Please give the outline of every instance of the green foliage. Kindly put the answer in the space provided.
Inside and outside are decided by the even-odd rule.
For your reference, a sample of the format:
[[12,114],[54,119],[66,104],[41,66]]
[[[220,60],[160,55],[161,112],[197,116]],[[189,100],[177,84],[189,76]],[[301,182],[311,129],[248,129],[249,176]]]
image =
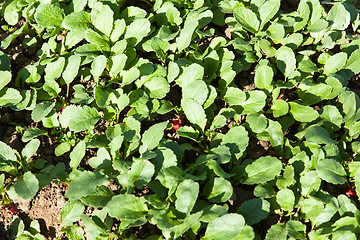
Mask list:
[[[4,140],[0,142],[0,202],[9,206],[15,198],[31,199],[45,186],[54,180],[68,185],[60,218],[64,234],[70,239],[135,239],[132,233],[152,228],[163,235],[150,236],[151,231],[145,233],[147,239],[359,239],[359,211],[356,203],[360,185],[359,159],[360,113],[360,99],[354,90],[360,69],[359,11],[351,0],[337,1],[300,0],[296,10],[287,8],[284,0],[200,0],[100,1],[96,0],[48,1],[16,0],[0,2],[0,14],[4,21],[2,29],[8,33],[1,43],[0,60],[0,102],[2,124],[15,125],[24,147],[18,152]],[[36,60],[26,63],[19,71],[12,49],[16,38],[25,40],[20,47],[34,49]],[[36,221],[27,230],[21,220],[15,218],[13,228],[16,239],[43,239]],[[30,115],[32,123],[25,127],[15,119],[7,121],[6,115],[16,112]],[[56,145],[52,163],[44,160],[39,149],[47,147],[44,141]],[[85,210],[89,206],[97,209],[90,214]],[[278,224],[273,222],[273,216],[279,217]],[[252,193],[241,196],[244,189]],[[59,156],[68,160],[59,162]],[[266,227],[259,232],[258,225]]]

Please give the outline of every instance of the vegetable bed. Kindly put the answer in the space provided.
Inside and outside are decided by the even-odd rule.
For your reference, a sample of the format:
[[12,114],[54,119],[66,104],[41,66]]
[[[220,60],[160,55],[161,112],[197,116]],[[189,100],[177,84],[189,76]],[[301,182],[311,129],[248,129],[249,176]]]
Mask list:
[[360,71],[359,2],[351,0],[324,1],[314,0],[287,1],[275,0],[105,0],[13,0],[0,2],[0,205],[0,239],[110,239],[201,239],[205,240],[288,239],[360,239],[360,212],[359,208],[360,184],[360,105],[358,75]]

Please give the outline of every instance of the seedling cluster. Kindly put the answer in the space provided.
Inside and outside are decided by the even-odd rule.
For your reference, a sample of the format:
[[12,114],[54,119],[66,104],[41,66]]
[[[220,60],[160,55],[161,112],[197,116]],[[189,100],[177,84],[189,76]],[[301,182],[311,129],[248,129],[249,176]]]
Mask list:
[[[199,239],[207,240],[286,239],[359,239],[360,153],[360,99],[356,92],[360,63],[359,13],[357,0],[301,0],[294,6],[282,0],[163,0],[136,1],[115,0],[14,0],[0,2],[2,27],[0,59],[0,114],[30,113],[32,122],[29,126],[20,126],[15,118],[11,124],[16,125],[24,147],[16,150],[0,140],[0,200],[13,215],[22,210],[13,205],[14,198],[33,199],[40,190],[51,182],[68,186],[65,193],[66,202],[60,216],[63,235],[71,240],[86,239]],[[12,234],[19,239],[43,239],[37,220],[26,231],[21,220],[16,219]],[[19,68],[10,53],[15,40],[21,43],[21,48],[36,52],[32,61]],[[47,161],[39,154],[47,139],[55,146],[53,161]]]

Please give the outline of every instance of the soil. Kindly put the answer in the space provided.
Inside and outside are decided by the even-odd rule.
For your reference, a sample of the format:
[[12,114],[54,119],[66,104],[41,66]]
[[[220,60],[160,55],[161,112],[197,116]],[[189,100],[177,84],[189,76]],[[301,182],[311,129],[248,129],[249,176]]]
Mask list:
[[[53,182],[41,189],[34,198],[28,200],[24,200],[20,198],[13,201],[15,205],[19,211],[16,215],[9,212],[7,207],[3,206],[0,210],[0,221],[1,227],[6,229],[10,226],[15,215],[21,219],[22,219],[25,225],[25,229],[30,226],[31,221],[38,220],[41,228],[41,233],[48,239],[60,239],[61,235],[60,230],[61,230],[60,221],[60,213],[65,201],[64,195],[66,186],[63,184],[57,184]],[[7,232],[3,238],[0,240],[9,238],[11,232]]]

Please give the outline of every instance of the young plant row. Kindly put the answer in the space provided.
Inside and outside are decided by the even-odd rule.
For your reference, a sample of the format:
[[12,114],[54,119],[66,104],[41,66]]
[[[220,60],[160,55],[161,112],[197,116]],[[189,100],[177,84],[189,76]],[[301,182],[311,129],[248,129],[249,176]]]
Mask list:
[[[2,28],[9,31],[23,18],[25,22],[1,42],[0,63],[0,106],[11,111],[29,111],[37,127],[19,128],[25,147],[19,152],[0,141],[0,180],[2,203],[9,204],[16,198],[31,199],[41,189],[55,179],[69,185],[65,195],[67,200],[61,213],[62,230],[69,239],[84,239],[84,231],[78,222],[85,226],[87,239],[128,238],[142,227],[155,229],[156,235],[145,235],[150,239],[307,239],[356,239],[360,237],[358,200],[360,179],[360,162],[357,155],[360,151],[360,98],[348,87],[360,71],[359,11],[349,0],[337,1],[301,0],[295,11],[285,11],[280,0],[179,0],[142,2],[82,0],[73,1],[19,0],[0,4],[1,14],[9,25]],[[36,62],[26,66],[17,73],[12,72],[10,56],[6,52],[14,39],[25,35],[23,46],[38,48]],[[54,156],[68,156],[68,161],[48,162],[41,157],[34,157],[44,138],[50,138],[56,145]],[[270,143],[272,149],[261,156],[253,157],[258,141]],[[239,203],[239,188],[253,191],[249,200]],[[98,154],[88,157],[87,149],[93,149]],[[260,231],[258,222],[268,227],[265,232]],[[19,236],[26,234],[23,227],[15,233]],[[84,214],[88,207],[96,208],[91,214]],[[330,186],[348,191],[329,191]],[[277,222],[268,224],[275,214]],[[110,185],[116,185],[118,190],[110,190]],[[107,130],[98,130],[104,124]]]

